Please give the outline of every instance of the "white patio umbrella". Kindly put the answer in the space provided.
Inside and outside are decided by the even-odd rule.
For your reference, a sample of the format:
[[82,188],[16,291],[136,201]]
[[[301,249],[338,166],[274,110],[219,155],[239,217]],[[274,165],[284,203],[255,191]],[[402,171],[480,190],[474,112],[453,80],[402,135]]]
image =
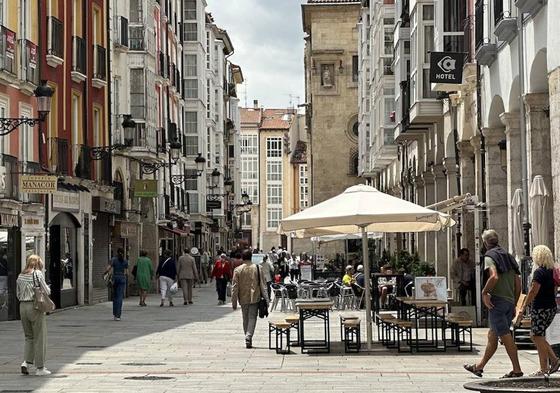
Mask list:
[[[362,246],[364,258],[364,273],[366,277],[370,277],[369,265],[366,261],[368,254],[367,233],[372,232],[412,232],[435,231],[441,230],[455,224],[454,220],[447,214],[431,210],[407,201],[383,193],[372,187],[365,185],[357,185],[347,189],[341,194],[282,220],[278,232],[283,233],[295,232],[297,237],[310,237],[319,234],[355,234],[357,229],[361,229],[362,237]],[[367,346],[371,349],[372,330],[371,321],[371,290],[369,280],[365,280],[365,289],[367,332]]]
[[547,226],[549,212],[546,211],[549,195],[543,178],[540,174],[534,177],[529,194],[531,214],[533,245],[548,245],[548,239]]
[[[337,234],[331,235],[315,236],[311,238],[311,242],[325,243],[342,240],[355,240],[362,239],[362,235],[361,232],[358,232],[354,234]],[[382,234],[375,232],[371,232],[367,234],[368,239],[378,239],[382,238]]]
[[523,207],[522,194],[522,189],[516,189],[512,198],[511,205],[512,213],[512,219],[513,241],[512,248],[515,255],[518,259],[522,258],[524,254],[523,227],[522,229],[522,211]]

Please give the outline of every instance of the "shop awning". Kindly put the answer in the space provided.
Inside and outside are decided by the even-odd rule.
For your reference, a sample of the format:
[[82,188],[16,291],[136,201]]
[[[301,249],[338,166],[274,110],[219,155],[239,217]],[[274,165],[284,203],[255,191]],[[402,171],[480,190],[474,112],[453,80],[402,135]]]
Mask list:
[[159,225],[160,229],[173,234],[173,235],[181,237],[188,237],[190,233],[190,226],[186,225],[184,229],[174,228],[170,228],[166,226],[168,225]]

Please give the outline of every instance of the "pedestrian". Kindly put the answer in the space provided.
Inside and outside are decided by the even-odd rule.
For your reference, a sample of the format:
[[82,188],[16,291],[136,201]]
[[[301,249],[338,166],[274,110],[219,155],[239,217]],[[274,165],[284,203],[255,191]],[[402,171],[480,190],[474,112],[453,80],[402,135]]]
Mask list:
[[151,259],[147,256],[147,252],[144,250],[140,250],[140,255],[137,261],[136,266],[136,279],[138,287],[140,293],[140,297],[139,306],[146,306],[146,302],[147,294],[151,288],[151,283],[153,279],[154,275],[154,270],[153,265]]
[[266,254],[263,258],[262,264],[261,265],[264,275],[267,288],[267,292],[269,299],[271,295],[271,286],[274,280],[274,276],[275,270],[274,266],[270,260],[269,259],[267,255]]
[[560,367],[560,361],[546,339],[546,330],[549,328],[557,313],[556,294],[553,270],[554,268],[554,259],[551,251],[546,245],[538,245],[533,250],[532,256],[533,266],[532,283],[515,322],[516,325],[520,323],[527,305],[531,305],[531,338],[537,348],[539,357],[540,369],[529,376],[542,376],[557,372]]
[[211,277],[216,279],[216,288],[218,295],[218,305],[222,305],[226,303],[226,299],[227,283],[229,282],[231,275],[231,268],[229,263],[227,260],[226,254],[222,253],[219,259],[216,260],[211,276]]
[[29,368],[35,364],[37,377],[52,374],[45,366],[47,338],[47,326],[45,313],[39,310],[35,309],[34,304],[35,295],[34,286],[40,285],[46,295],[50,295],[50,289],[45,280],[43,272],[44,266],[42,259],[37,255],[30,255],[27,259],[25,268],[19,275],[17,279],[16,295],[20,303],[20,312],[22,325],[25,337],[24,356],[24,360],[21,366],[21,372],[25,375],[29,375]]
[[236,311],[238,303],[241,305],[242,312],[243,326],[245,337],[246,348],[252,348],[252,340],[258,316],[258,305],[262,296],[269,303],[269,299],[266,290],[264,272],[256,265],[252,263],[252,254],[250,250],[245,250],[242,256],[243,264],[235,269],[233,277],[232,288],[232,308]]
[[166,298],[168,299],[170,308],[174,306],[173,301],[173,295],[170,290],[174,283],[176,282],[177,274],[176,264],[172,257],[172,254],[170,250],[165,250],[161,258],[156,271],[156,275],[158,279],[159,285],[159,289],[161,296],[161,300],[160,307],[163,307]]
[[462,306],[467,306],[467,293],[470,291],[472,295],[474,292],[474,264],[471,263],[469,251],[467,248],[462,248],[459,252],[458,256],[454,263],[452,271],[452,277],[459,292],[460,301]]
[[128,267],[128,262],[125,257],[123,248],[117,248],[117,255],[112,258],[110,263],[105,270],[103,275],[104,275],[112,271],[113,288],[113,316],[115,321],[120,321],[121,319],[123,300],[127,283]]
[[210,259],[209,255],[207,251],[204,251],[202,255],[201,256],[201,269],[200,280],[205,284],[207,284],[208,280],[209,269]]
[[196,266],[195,257],[198,253],[198,249],[194,246],[191,250],[190,255],[186,249],[183,255],[178,259],[177,266],[177,278],[183,293],[184,305],[193,304],[192,298],[193,296],[193,286],[196,280],[198,280],[198,271]]
[[515,306],[521,292],[521,283],[519,267],[514,257],[502,248],[499,244],[499,239],[496,231],[490,229],[483,232],[482,239],[487,251],[484,258],[485,268],[489,276],[485,286],[482,291],[482,299],[488,310],[489,331],[487,343],[484,355],[478,363],[465,365],[464,368],[475,375],[481,377],[485,366],[495,353],[498,346],[498,339],[502,341],[514,369],[506,374],[501,378],[512,378],[524,376],[519,363],[517,348],[510,330],[514,315]]

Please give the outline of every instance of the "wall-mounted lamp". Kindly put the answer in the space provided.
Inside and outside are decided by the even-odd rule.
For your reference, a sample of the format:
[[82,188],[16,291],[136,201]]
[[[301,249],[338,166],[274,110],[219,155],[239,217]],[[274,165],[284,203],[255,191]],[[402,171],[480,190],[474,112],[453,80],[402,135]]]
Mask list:
[[500,151],[500,162],[502,170],[507,171],[507,165],[508,167],[507,158],[507,141],[504,139],[500,141],[499,140],[498,144]]

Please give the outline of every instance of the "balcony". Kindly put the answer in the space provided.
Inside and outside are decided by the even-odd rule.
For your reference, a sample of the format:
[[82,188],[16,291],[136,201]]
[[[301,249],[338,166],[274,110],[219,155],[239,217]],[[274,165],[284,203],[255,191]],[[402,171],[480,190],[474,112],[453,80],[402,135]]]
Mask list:
[[144,30],[144,26],[129,26],[129,50],[138,51],[144,51],[145,49]]
[[129,32],[128,19],[120,15],[117,19],[117,25],[116,32],[117,36],[114,42],[115,50],[117,51],[126,52],[129,47]]
[[106,48],[96,44],[93,45],[94,53],[94,69],[92,81],[92,85],[97,88],[102,88],[106,86],[107,69],[107,65]]
[[84,81],[87,79],[86,56],[86,42],[84,38],[76,36],[73,36],[72,45],[72,56],[73,54],[71,76],[74,82],[79,83]]
[[58,19],[56,17],[50,16],[47,22],[47,42],[48,44],[46,60],[47,60],[47,64],[54,68],[58,67],[58,66],[63,64],[64,60],[64,30],[63,23]]
[[510,43],[514,39],[517,34],[517,22],[516,18],[511,16],[511,11],[504,11],[503,6],[503,0],[494,0],[494,27],[495,25],[494,33],[499,41],[504,41]]
[[49,155],[48,153],[49,164],[51,171],[60,175],[68,175],[68,157],[69,145],[67,139],[59,138],[50,138],[49,143]]
[[13,81],[15,80],[16,72],[16,33],[13,31],[3,26],[0,26],[0,70],[3,76]]
[[22,38],[19,42],[21,61],[21,77],[22,83],[21,87],[22,91],[29,95],[32,95],[34,90],[39,83],[38,53],[38,47],[30,41]]
[[545,0],[513,0],[515,1],[515,5],[519,10],[522,13],[527,13],[532,15],[533,16],[537,14],[539,10],[543,7],[546,2]]
[[158,147],[158,138],[159,134],[157,130],[151,127],[149,127],[144,123],[136,122],[136,128],[132,130],[129,134],[124,135],[124,143],[131,147],[123,152],[125,154],[140,159],[145,159],[152,160],[157,159]]
[[74,168],[74,172],[75,176],[85,179],[91,179],[91,147],[84,145],[75,145],[74,147],[77,153],[78,159]]
[[497,45],[484,37],[484,22],[485,6],[483,0],[477,0],[475,7],[475,30],[476,58],[479,64],[487,66],[491,65],[497,57]]

